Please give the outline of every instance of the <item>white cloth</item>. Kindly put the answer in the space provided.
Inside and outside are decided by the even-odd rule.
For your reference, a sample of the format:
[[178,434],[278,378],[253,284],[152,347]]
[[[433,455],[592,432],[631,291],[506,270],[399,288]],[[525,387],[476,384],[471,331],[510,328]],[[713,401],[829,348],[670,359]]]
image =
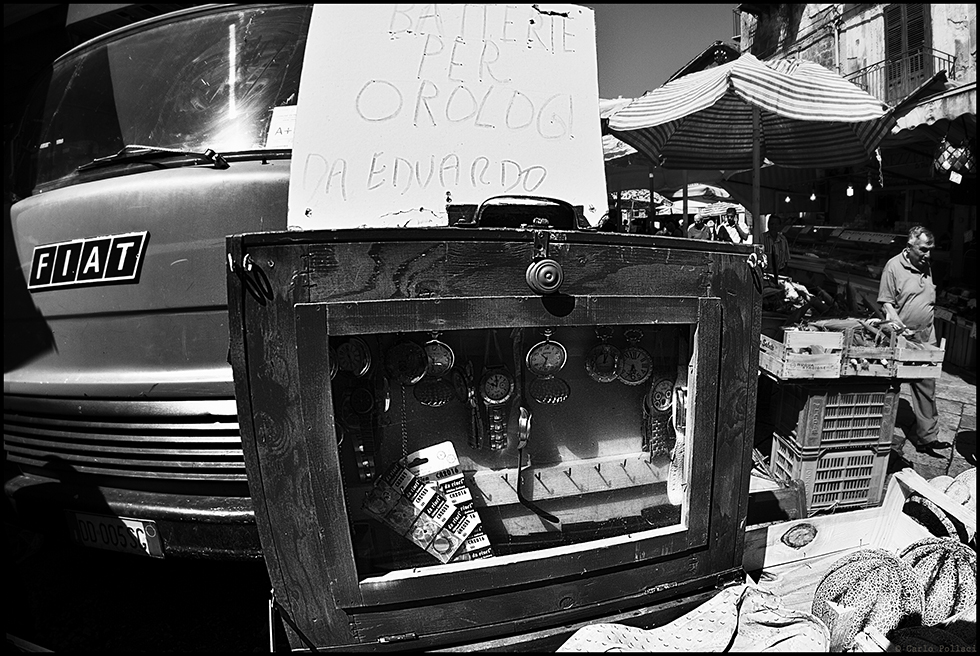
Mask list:
[[743,652],[782,651],[790,652],[828,651],[830,636],[827,625],[811,614],[782,607],[777,596],[750,585],[729,587],[694,610],[666,625],[649,630],[613,623],[598,623],[578,629],[556,652]]

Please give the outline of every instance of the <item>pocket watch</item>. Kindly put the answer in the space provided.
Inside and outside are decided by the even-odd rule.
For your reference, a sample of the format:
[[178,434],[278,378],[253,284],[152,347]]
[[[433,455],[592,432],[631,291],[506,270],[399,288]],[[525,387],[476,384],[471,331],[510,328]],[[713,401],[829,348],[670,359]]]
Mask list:
[[457,399],[465,404],[469,404],[475,395],[474,391],[468,383],[465,374],[457,369],[451,372],[450,377],[452,383],[456,394]]
[[528,386],[528,393],[536,402],[544,404],[558,404],[564,402],[570,394],[570,387],[566,381],[561,378],[555,377],[546,377],[544,378],[535,378]]
[[431,407],[441,407],[447,403],[456,396],[456,392],[452,383],[444,377],[438,377],[434,378],[427,375],[413,387],[413,393],[417,401],[422,404]]
[[626,330],[628,346],[621,351],[621,355],[618,365],[618,378],[622,383],[632,386],[641,384],[648,380],[652,373],[653,367],[652,357],[646,350],[638,345],[643,333],[639,329]]
[[544,329],[544,335],[545,339],[531,347],[526,356],[526,364],[529,371],[539,377],[548,377],[553,376],[564,367],[567,360],[567,352],[564,346],[558,342],[551,340],[552,329]]
[[427,358],[427,362],[425,374],[431,377],[441,377],[450,371],[454,364],[455,358],[453,350],[445,343],[438,339],[439,332],[431,332],[432,339],[425,344],[424,348]]
[[413,385],[417,383],[425,376],[428,359],[425,351],[422,346],[408,339],[399,339],[385,354],[385,368],[391,379],[402,385]]
[[567,360],[567,351],[563,345],[556,341],[551,341],[552,329],[544,329],[544,335],[545,339],[530,348],[526,356],[526,364],[529,371],[537,377],[528,386],[528,393],[535,401],[545,404],[555,404],[560,403],[567,399],[570,392],[569,384],[561,378],[557,378],[555,374],[563,368]]
[[350,372],[356,377],[361,377],[367,374],[370,369],[372,361],[370,348],[364,340],[358,337],[352,337],[337,347],[337,358],[339,369]]
[[618,377],[618,367],[621,353],[618,348],[607,342],[612,332],[610,328],[597,328],[596,332],[601,342],[594,347],[585,355],[585,367],[588,374],[595,381],[601,383],[607,383],[615,381]]

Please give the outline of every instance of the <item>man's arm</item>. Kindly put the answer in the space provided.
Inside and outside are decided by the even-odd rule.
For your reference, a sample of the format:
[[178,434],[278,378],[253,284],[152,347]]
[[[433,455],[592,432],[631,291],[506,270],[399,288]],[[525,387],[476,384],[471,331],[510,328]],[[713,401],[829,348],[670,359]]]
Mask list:
[[901,319],[900,319],[897,307],[892,302],[882,302],[881,306],[885,314],[887,320],[895,323],[900,330],[904,330],[905,326]]
[[743,230],[741,223],[737,218],[733,223],[743,243],[749,238],[749,233],[747,229]]

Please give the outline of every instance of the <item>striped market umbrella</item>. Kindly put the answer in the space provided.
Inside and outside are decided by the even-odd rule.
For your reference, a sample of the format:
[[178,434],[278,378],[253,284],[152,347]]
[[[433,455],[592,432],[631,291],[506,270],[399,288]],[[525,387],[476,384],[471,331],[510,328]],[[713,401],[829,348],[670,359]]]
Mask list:
[[[737,59],[719,66],[680,77],[609,113],[608,133],[642,152],[665,168],[703,170],[752,169],[754,173],[753,216],[758,217],[758,173],[764,158],[781,167],[822,168],[853,166],[866,162],[896,122],[888,106],[834,72],[810,61],[788,59],[763,62],[750,54],[743,54]],[[755,225],[761,236],[761,221],[755,220]]]

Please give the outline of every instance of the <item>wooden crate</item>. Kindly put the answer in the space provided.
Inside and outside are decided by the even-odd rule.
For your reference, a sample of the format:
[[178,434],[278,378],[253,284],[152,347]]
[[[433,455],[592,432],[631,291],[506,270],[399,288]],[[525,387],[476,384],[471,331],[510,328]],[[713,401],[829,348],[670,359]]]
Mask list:
[[[794,520],[748,530],[743,557],[743,567],[760,587],[778,595],[784,605],[792,609],[810,612],[815,589],[830,566],[838,559],[859,549],[880,548],[896,554],[911,543],[931,535],[925,528],[903,512],[904,503],[913,494],[922,495],[940,507],[971,539],[976,533],[976,515],[933,486],[911,469],[905,469],[892,476],[882,505],[853,511]],[[816,536],[809,544],[795,548],[781,541],[786,532],[806,523],[816,529]]]
[[859,346],[850,345],[849,334],[842,359],[841,377],[869,377],[890,378],[894,377],[895,363],[895,345],[893,339],[889,344],[875,347]]
[[841,374],[841,365],[844,349],[844,332],[821,331],[784,330],[782,343],[764,334],[760,336],[760,353],[759,360],[760,368],[780,380],[827,378],[839,378]]
[[975,322],[956,316],[951,316],[944,324],[943,336],[947,338],[946,361],[953,365],[972,370],[976,370],[976,326]]
[[938,347],[926,344],[912,344],[903,337],[899,337],[895,350],[895,356],[893,368],[895,378],[906,379],[940,378],[942,373],[942,366],[945,356],[945,341]]
[[914,344],[903,337],[892,334],[889,343],[874,347],[858,346],[851,345],[849,334],[845,339],[846,344],[842,360],[841,377],[873,377],[907,379],[940,378],[942,371],[942,366],[945,356],[945,346],[938,347],[926,344]]

